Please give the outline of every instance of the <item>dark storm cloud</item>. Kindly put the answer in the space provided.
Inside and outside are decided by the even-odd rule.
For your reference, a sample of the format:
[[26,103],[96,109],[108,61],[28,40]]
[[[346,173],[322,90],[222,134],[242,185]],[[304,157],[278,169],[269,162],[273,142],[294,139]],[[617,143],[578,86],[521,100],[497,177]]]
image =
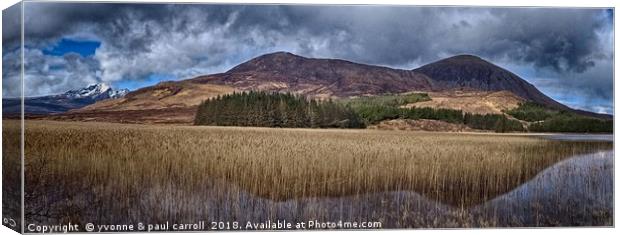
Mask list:
[[[68,33],[77,33],[81,30],[90,31],[115,47],[127,50],[145,51],[153,41],[164,40],[167,32],[185,33],[189,35],[201,33],[205,30],[226,24],[232,15],[237,16],[223,36],[236,39],[253,30],[276,33],[298,43],[302,53],[317,54],[315,41],[305,40],[302,36],[322,37],[331,52],[338,56],[369,63],[400,65],[419,59],[423,61],[438,59],[438,54],[475,53],[490,58],[501,58],[507,56],[512,60],[520,62],[530,62],[539,67],[548,67],[558,71],[569,71],[582,72],[593,65],[597,58],[610,56],[597,50],[600,42],[597,32],[609,26],[610,20],[605,18],[604,9],[545,9],[519,8],[515,9],[390,7],[380,6],[279,6],[181,5],[119,4],[75,4],[27,3],[26,38],[33,43],[55,39]],[[273,36],[271,41],[261,43],[277,46],[279,37]],[[131,26],[144,23],[137,35]],[[258,43],[249,38],[248,43]]]
[[[496,33],[491,39],[491,51],[484,51],[491,56],[499,52],[505,52],[511,60],[527,62],[532,62],[537,67],[548,67],[557,71],[582,72],[595,65],[595,61],[599,59],[610,59],[612,51],[601,50],[601,41],[600,35],[601,31],[610,29],[612,22],[604,17],[605,10],[588,10],[566,9],[557,10],[545,9],[525,9],[507,14],[498,10],[493,10],[494,15],[498,16],[501,25],[497,24],[486,28]],[[497,42],[507,42],[510,46],[506,47],[501,43],[497,46],[493,47]]]
[[[20,23],[21,19],[20,15],[21,11],[21,4],[16,4],[2,11],[2,17],[3,25],[2,30],[3,48],[10,48],[14,47],[19,46],[20,36],[20,29],[21,31]],[[8,44],[12,43],[12,45]]]
[[[296,41],[304,34],[324,37],[336,54],[369,63],[402,64],[418,59],[425,61],[439,58],[436,54],[443,53],[477,52],[492,59],[507,56],[516,61],[531,62],[540,67],[549,67],[559,71],[572,71],[581,72],[594,64],[593,60],[604,55],[595,51],[600,41],[596,32],[609,26],[610,20],[605,18],[605,11],[600,9],[542,9],[522,8],[518,9],[389,7],[381,6],[290,6],[168,5],[132,4],[77,4],[27,3],[26,31],[27,39],[33,43],[57,38],[71,32],[86,30],[108,39],[132,39],[128,41],[118,40],[106,40],[116,47],[132,50],[148,50],[148,45],[154,41],[163,39],[155,36],[156,28],[163,28],[169,31],[191,34],[197,34],[214,26],[226,24],[233,13],[238,16],[226,33],[230,38],[241,36],[249,31],[257,29],[267,32],[276,32]],[[148,22],[140,38],[131,36],[134,29],[131,22]],[[313,53],[311,42],[301,40],[299,44],[309,55]],[[349,40],[347,44],[339,44],[338,35]],[[361,51],[355,51],[354,47],[361,47]],[[278,41],[270,41],[274,46]]]
[[[268,5],[192,5],[110,4],[26,3],[26,41],[35,49],[57,42],[62,37],[94,39],[103,42],[92,59],[99,63],[92,67],[91,76],[100,81],[117,81],[123,79],[142,79],[150,74],[164,73],[183,78],[205,73],[220,72],[246,60],[264,53],[283,50],[307,56],[340,58],[360,62],[412,69],[419,65],[449,56],[462,53],[475,54],[500,64],[532,67],[536,71],[560,80],[567,76],[566,83],[581,84],[570,88],[583,90],[584,96],[611,97],[612,76],[607,65],[613,58],[613,34],[612,29],[613,11],[601,9],[533,8],[394,7],[384,6],[290,6]],[[3,39],[11,41],[18,37],[11,31]],[[532,76],[534,80],[537,74],[526,74]]]

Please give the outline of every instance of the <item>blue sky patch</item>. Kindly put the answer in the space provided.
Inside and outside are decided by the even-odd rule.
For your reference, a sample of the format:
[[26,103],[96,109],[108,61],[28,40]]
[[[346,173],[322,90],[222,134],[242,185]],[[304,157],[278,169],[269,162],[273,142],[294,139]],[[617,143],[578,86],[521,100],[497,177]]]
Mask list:
[[165,81],[169,81],[176,80],[176,77],[171,75],[159,74],[152,74],[150,75],[144,79],[139,80],[129,79],[125,79],[111,83],[115,89],[128,89],[132,91],[143,87],[155,85],[160,82]]
[[71,52],[77,53],[84,57],[86,57],[94,55],[97,48],[99,48],[102,42],[94,41],[80,41],[62,38],[57,44],[50,48],[43,49],[43,53],[48,55],[61,56]]

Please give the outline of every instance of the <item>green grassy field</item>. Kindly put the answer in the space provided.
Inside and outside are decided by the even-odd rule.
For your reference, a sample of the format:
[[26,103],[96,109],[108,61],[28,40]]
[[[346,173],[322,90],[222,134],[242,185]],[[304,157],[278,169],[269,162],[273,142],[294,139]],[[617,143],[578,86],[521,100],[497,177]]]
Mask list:
[[[249,211],[270,218],[278,216],[268,208],[259,209],[238,202],[245,193],[275,202],[283,202],[307,198],[338,197],[396,191],[413,191],[429,199],[457,208],[465,208],[483,203],[515,188],[550,166],[573,155],[614,148],[611,142],[561,142],[529,137],[494,134],[440,133],[366,130],[318,129],[282,129],[239,127],[165,126],[39,121],[26,121],[26,196],[29,202],[26,208],[27,218],[34,221],[69,221],[77,223],[95,219],[101,222],[134,221],[147,216],[153,221],[178,220],[200,217],[218,218],[219,209],[204,209],[200,199],[213,198],[213,192],[205,196],[205,188],[217,181],[231,186],[222,189],[222,197],[229,201],[211,202],[210,206],[219,205],[226,211]],[[18,131],[13,122],[4,120],[3,137],[10,136]],[[4,155],[10,154],[15,143],[14,139],[4,138]],[[322,211],[315,211],[317,218]]]

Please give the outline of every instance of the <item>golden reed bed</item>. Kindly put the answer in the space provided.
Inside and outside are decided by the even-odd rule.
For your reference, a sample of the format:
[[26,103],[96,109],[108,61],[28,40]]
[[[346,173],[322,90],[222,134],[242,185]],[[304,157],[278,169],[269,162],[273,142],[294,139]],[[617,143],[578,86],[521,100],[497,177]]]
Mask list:
[[[468,207],[482,203],[509,191],[529,180],[542,170],[570,156],[613,148],[612,142],[559,142],[530,137],[490,134],[467,134],[395,131],[361,130],[276,129],[262,128],[125,125],[121,124],[38,121],[26,121],[26,195],[39,203],[32,203],[29,212],[33,218],[50,217],[74,221],[81,219],[70,211],[82,209],[63,205],[72,200],[80,200],[82,193],[95,195],[93,201],[104,211],[112,208],[123,216],[131,217],[131,204],[147,192],[172,186],[177,190],[194,196],[199,195],[206,182],[215,179],[226,182],[259,197],[276,201],[314,197],[334,197],[393,191],[414,191],[430,199],[456,207]],[[15,136],[17,122],[4,120],[4,156],[15,155]],[[191,208],[197,202],[187,199],[187,208]],[[174,203],[184,205],[183,197]],[[63,208],[52,214],[53,208]],[[159,200],[167,200],[163,193]]]

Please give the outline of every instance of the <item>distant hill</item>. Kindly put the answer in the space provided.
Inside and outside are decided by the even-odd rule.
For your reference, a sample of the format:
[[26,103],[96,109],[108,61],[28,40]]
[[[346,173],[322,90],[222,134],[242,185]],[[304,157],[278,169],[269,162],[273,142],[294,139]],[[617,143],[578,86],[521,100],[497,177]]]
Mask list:
[[480,58],[472,55],[459,55],[434,62],[413,70],[418,73],[424,74],[433,80],[433,91],[444,91],[459,88],[466,88],[478,91],[508,91],[526,100],[532,101],[555,109],[570,111],[582,115],[606,119],[614,118],[611,115],[595,113],[582,110],[576,110],[568,107],[556,101],[542,93],[534,86],[515,74],[509,71]]
[[[285,52],[278,52],[259,56],[222,73],[200,76],[186,80],[165,82],[128,93],[123,99],[104,100],[80,109],[71,111],[68,115],[79,116],[88,116],[89,120],[96,119],[98,113],[107,115],[105,120],[113,119],[115,115],[121,116],[130,109],[133,116],[122,119],[129,122],[141,110],[146,114],[153,115],[163,113],[167,116],[166,122],[170,121],[174,113],[167,113],[163,110],[185,110],[178,115],[187,115],[172,118],[184,122],[190,122],[193,111],[202,100],[237,91],[247,91],[254,90],[296,93],[319,99],[331,99],[411,92],[430,92],[448,98],[455,97],[448,92],[463,90],[471,94],[480,94],[487,95],[493,92],[500,92],[501,96],[510,98],[510,108],[516,105],[511,102],[520,100],[536,102],[552,108],[569,111],[588,116],[610,119],[612,115],[600,114],[572,109],[545,95],[532,85],[515,74],[478,57],[470,55],[459,55],[428,64],[416,69],[410,70],[395,69],[386,67],[361,64],[339,59],[326,59],[308,58]],[[483,110],[491,110],[496,114],[499,105],[475,104],[476,100],[500,100],[492,97],[468,97],[466,104],[478,105]],[[157,116],[148,116],[149,121],[157,122]],[[439,102],[429,102],[424,105],[432,105]],[[444,102],[442,106],[450,107]]]
[[[115,98],[120,98],[130,92],[127,89],[115,90],[106,84],[100,83],[98,84],[93,84],[81,89],[71,90],[61,94],[55,95],[35,97],[26,97],[24,100],[24,104],[25,113],[30,114],[49,114],[66,112],[72,109],[78,109],[104,99]],[[21,111],[21,98],[7,98],[2,100],[3,114],[10,115],[19,114]]]
[[433,79],[434,83],[433,90],[437,91],[441,91],[458,88],[469,88],[481,91],[509,91],[522,98],[542,104],[556,108],[566,109],[567,107],[545,95],[532,85],[513,73],[480,58],[476,56],[468,55],[459,55],[428,64],[414,70],[415,72],[423,74]]

